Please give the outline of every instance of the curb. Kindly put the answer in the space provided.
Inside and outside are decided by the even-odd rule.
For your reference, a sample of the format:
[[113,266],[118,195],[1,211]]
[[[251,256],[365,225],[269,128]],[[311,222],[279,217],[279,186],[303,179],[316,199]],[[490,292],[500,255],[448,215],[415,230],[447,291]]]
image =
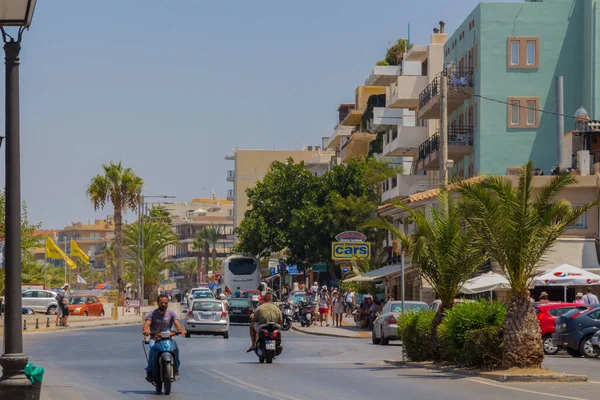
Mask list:
[[483,378],[500,382],[519,382],[523,383],[546,382],[558,382],[565,383],[588,382],[588,375],[580,375],[559,373],[551,374],[528,374],[514,375],[490,372],[484,372],[472,370],[466,370],[454,367],[443,367],[428,363],[411,362],[403,361],[383,360],[384,364],[395,366],[401,366],[427,369],[447,373],[452,373],[458,375]]
[[349,336],[333,334],[318,332],[311,331],[305,330],[292,326],[291,330],[302,333],[310,335],[325,337],[339,338],[350,339],[366,339],[370,338],[370,334],[368,337],[364,337],[360,336],[359,337],[353,336]]
[[[124,326],[141,324],[141,321],[130,321],[132,322],[116,323],[112,323],[108,322],[100,324],[90,325],[73,325],[67,328],[61,327],[52,327],[46,328],[32,329],[22,330],[23,334],[36,333],[42,333],[60,331],[66,331],[88,329]],[[4,336],[3,335],[3,331],[0,331],[0,337]]]

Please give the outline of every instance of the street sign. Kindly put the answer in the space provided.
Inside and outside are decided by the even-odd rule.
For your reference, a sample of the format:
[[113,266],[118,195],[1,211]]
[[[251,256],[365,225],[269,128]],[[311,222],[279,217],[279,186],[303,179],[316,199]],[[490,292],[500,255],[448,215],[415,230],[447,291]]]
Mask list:
[[336,241],[341,242],[364,242],[367,240],[367,236],[360,232],[354,231],[347,231],[339,234],[335,237]]
[[299,275],[301,274],[297,266],[298,265],[288,265],[287,268],[288,274],[291,275]]
[[313,264],[312,267],[313,272],[327,271],[327,264],[320,263],[322,264]]
[[345,266],[342,270],[342,273],[348,273],[349,271],[350,270],[346,267]]
[[366,242],[332,242],[332,260],[351,260],[364,259],[370,257],[370,243]]
[[124,307],[129,308],[136,308],[140,307],[140,302],[139,300],[127,299],[125,300],[124,301]]

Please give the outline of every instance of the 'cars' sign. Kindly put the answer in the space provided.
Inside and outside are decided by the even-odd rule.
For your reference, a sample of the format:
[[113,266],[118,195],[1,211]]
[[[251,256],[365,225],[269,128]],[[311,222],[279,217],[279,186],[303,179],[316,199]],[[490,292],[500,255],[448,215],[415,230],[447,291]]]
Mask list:
[[364,242],[332,242],[332,260],[352,260],[368,258],[370,255],[370,243]]

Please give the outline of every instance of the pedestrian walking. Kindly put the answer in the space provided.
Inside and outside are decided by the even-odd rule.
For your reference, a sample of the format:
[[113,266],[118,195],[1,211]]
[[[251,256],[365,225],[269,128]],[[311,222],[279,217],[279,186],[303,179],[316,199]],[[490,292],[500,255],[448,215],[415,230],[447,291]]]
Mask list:
[[318,298],[318,303],[320,318],[320,323],[322,328],[323,324],[323,317],[325,318],[325,322],[327,327],[329,326],[328,317],[329,311],[329,307],[331,303],[331,299],[327,291],[327,287],[324,285]]
[[573,303],[576,305],[583,305],[585,304],[583,300],[582,301],[583,295],[580,291],[579,293],[577,293],[575,297],[575,301]]
[[345,306],[343,299],[339,291],[334,291],[334,296],[332,300],[333,310],[333,314],[334,322],[335,326],[340,327],[342,326],[342,320],[344,312]]
[[586,293],[582,298],[583,301],[585,305],[599,304],[598,298],[596,295],[592,294],[592,290],[591,286],[586,288]]
[[345,295],[346,315],[347,317],[351,317],[353,312],[355,308],[355,295],[350,287],[346,292]]
[[60,318],[62,326],[69,327],[67,322],[69,315],[68,302],[67,293],[69,289],[69,284],[65,283],[62,288],[59,292],[56,298],[58,302],[58,305],[60,309],[61,318]]

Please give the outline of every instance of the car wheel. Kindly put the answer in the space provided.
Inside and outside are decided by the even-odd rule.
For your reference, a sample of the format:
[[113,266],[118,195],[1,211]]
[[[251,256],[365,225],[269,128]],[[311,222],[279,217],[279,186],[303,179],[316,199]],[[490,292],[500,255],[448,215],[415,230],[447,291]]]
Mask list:
[[582,353],[585,358],[597,358],[598,356],[599,355],[595,354],[591,340],[592,336],[587,336],[582,339],[582,340],[580,344],[580,353]]
[[228,331],[224,333],[223,336],[224,339],[228,339],[229,338],[229,334]]
[[104,316],[105,314],[104,310],[103,309],[100,313],[100,316]]
[[53,306],[49,306],[47,312],[48,315],[52,315],[56,313],[57,307],[58,306],[51,305]]
[[383,346],[388,345],[389,343],[389,339],[385,338],[383,331],[383,327],[381,330],[381,340],[380,344]]
[[554,355],[558,353],[559,349],[560,348],[553,343],[551,335],[547,335],[542,338],[543,342],[544,353],[547,355]]
[[380,339],[376,337],[375,330],[373,330],[372,333],[372,343],[376,345],[380,344],[381,340]]
[[566,353],[573,357],[581,357],[582,355],[582,354],[579,350],[570,348],[566,348]]
[[86,311],[84,311],[83,316],[87,317],[88,316],[88,312]]

